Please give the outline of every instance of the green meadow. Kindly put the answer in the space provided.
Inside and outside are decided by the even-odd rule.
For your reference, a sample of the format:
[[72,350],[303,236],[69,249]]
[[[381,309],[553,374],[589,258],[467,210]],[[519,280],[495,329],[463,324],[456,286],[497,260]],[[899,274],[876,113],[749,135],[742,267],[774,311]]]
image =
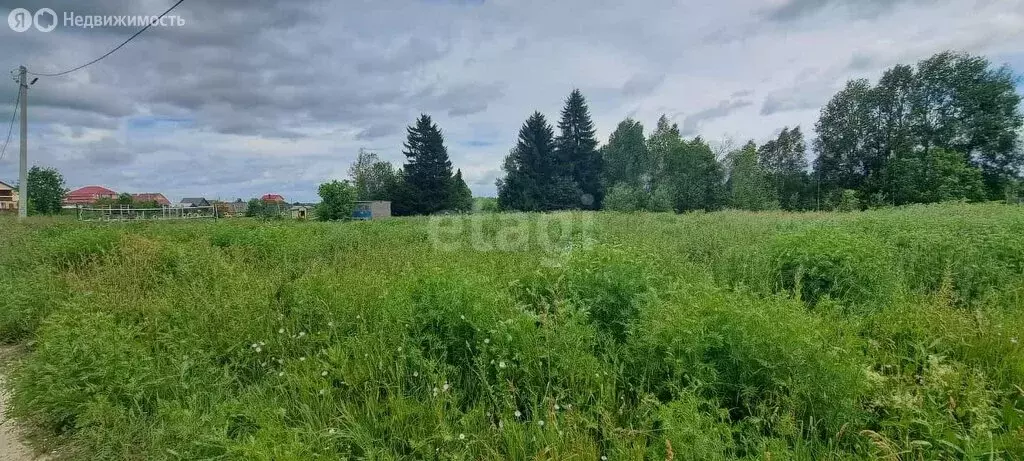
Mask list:
[[21,345],[25,352],[6,371],[13,394],[13,414],[38,434],[57,441],[64,457],[83,460],[540,459],[610,460],[841,459],[1024,459],[1024,246],[1024,207],[946,204],[852,213],[723,212],[686,214],[618,213],[491,214],[341,223],[239,220],[94,224],[62,220],[0,221],[0,341]]

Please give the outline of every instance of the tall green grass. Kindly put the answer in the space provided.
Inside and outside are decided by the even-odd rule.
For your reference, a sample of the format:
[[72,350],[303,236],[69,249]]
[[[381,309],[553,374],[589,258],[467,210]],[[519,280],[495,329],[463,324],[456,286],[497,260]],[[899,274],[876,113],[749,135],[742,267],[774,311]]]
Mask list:
[[74,459],[772,459],[1024,459],[1024,237],[1024,209],[999,205],[937,205],[849,214],[783,213],[493,215],[443,223],[423,218],[344,224],[247,221],[141,223],[103,226],[57,221],[0,224],[0,341],[26,343],[30,352],[11,370],[15,414],[66,442]]

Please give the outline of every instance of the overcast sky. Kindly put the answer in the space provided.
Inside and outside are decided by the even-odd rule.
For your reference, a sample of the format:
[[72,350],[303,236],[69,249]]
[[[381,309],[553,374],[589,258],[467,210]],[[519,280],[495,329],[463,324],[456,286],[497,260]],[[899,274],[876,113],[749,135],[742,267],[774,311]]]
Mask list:
[[[576,86],[586,95],[602,143],[623,117],[634,117],[650,128],[664,112],[690,136],[699,134],[710,140],[763,141],[787,125],[801,125],[810,138],[820,106],[851,77],[877,78],[887,66],[914,62],[946,48],[978,53],[1024,73],[1024,0],[720,0],[716,1],[498,0],[377,0],[334,2],[283,0],[187,0],[173,12],[186,21],[182,27],[154,27],[100,63],[63,77],[42,78],[30,89],[30,163],[59,168],[71,188],[100,184],[121,192],[162,192],[174,201],[184,196],[231,199],[279,192],[290,201],[315,201],[318,183],[344,177],[360,146],[400,165],[405,129],[419,113],[429,113],[445,132],[449,154],[476,194],[493,196],[502,158],[513,145],[520,125],[536,109],[555,122],[565,97]],[[138,30],[127,26],[90,29],[59,26],[53,32],[14,32],[0,21],[0,66],[5,71],[23,64],[35,72],[59,72],[96,58]],[[159,15],[173,0],[0,0],[0,19],[16,8],[52,8],[59,15]],[[17,88],[4,74],[0,84],[1,145]],[[0,181],[15,182],[17,173],[17,130],[0,165]]]

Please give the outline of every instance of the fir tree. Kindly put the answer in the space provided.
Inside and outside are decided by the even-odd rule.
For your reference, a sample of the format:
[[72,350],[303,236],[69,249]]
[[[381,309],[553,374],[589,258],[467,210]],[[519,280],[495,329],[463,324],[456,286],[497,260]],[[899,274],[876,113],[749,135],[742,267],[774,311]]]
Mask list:
[[[582,207],[589,209],[599,209],[603,200],[602,167],[601,157],[597,149],[598,142],[595,137],[595,131],[585,99],[579,90],[575,88],[567,99],[558,125],[560,133],[555,142],[558,162],[553,183],[558,185],[558,189],[561,194],[556,203],[568,198],[563,195],[570,190],[569,183],[574,183],[583,195],[577,200],[569,201],[579,204],[568,208]],[[565,203],[557,203],[561,208]]]
[[450,202],[446,209],[463,212],[471,211],[473,204],[473,198],[471,190],[463,178],[461,170],[457,170],[455,175],[451,182]]
[[404,153],[408,159],[403,169],[404,191],[400,196],[406,203],[399,204],[399,209],[408,214],[431,214],[442,210],[452,203],[450,196],[452,191],[452,168],[440,129],[434,124],[429,116],[424,114],[420,116],[415,125],[408,128],[408,135]]
[[535,211],[554,208],[553,203],[558,202],[552,194],[556,194],[555,188],[556,164],[554,138],[554,131],[540,112],[534,112],[520,129],[518,142],[506,158],[503,168],[507,176],[498,181],[499,201],[500,208],[508,210]]

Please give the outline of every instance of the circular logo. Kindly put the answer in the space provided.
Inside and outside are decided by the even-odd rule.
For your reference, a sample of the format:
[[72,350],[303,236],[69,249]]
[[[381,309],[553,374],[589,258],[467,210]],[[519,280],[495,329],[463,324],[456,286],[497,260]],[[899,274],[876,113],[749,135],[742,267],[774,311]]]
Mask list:
[[8,19],[8,23],[11,29],[17,32],[24,32],[32,27],[33,19],[32,13],[23,8],[15,8],[9,14]]
[[42,32],[49,32],[55,29],[57,25],[57,16],[54,10],[47,8],[40,8],[35,14],[33,18],[35,27],[38,30]]

